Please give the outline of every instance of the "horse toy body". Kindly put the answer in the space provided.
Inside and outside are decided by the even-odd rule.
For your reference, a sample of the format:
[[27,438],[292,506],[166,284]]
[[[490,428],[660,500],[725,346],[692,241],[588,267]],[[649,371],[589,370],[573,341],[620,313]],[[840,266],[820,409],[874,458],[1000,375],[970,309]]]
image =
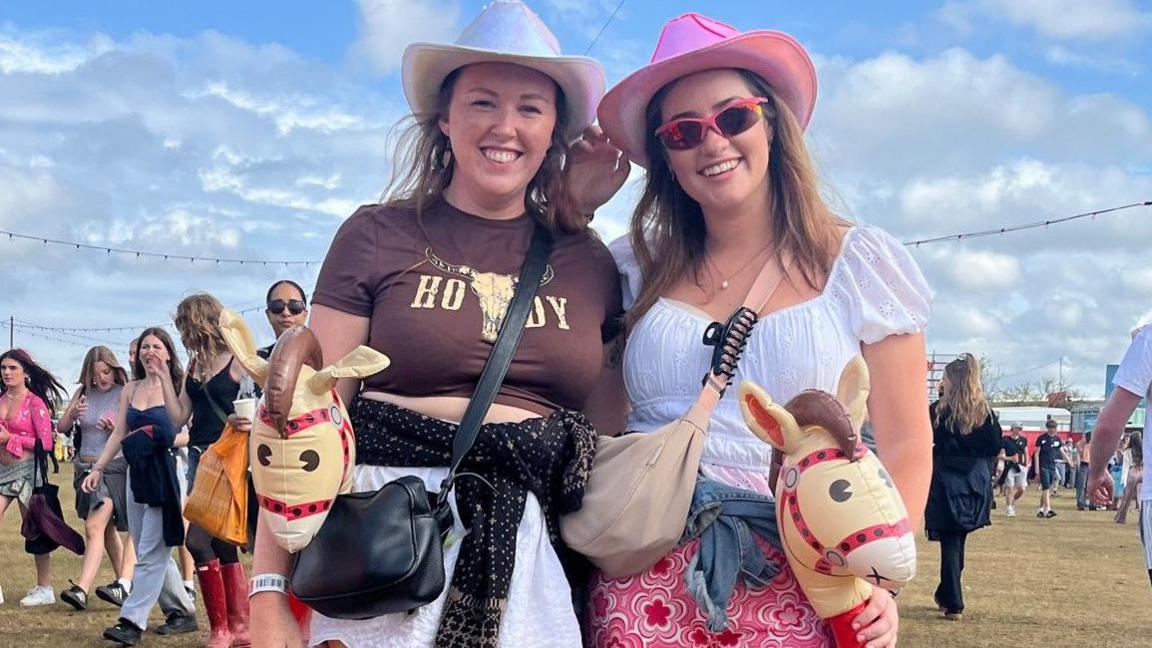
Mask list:
[[791,567],[818,615],[830,621],[837,648],[861,647],[851,626],[852,619],[863,609],[875,586],[897,591],[915,575],[916,557],[915,542],[904,505],[893,481],[876,456],[860,442],[859,430],[865,416],[869,388],[867,367],[858,355],[843,370],[836,396],[812,389],[801,393],[783,406],[776,404],[764,390],[749,381],[742,382],[739,395],[742,414],[751,431],[785,455],[776,489],[776,504],[782,544]]
[[273,532],[278,544],[290,552],[296,552],[304,548],[318,532],[338,494],[351,492],[353,485],[352,473],[355,463],[355,442],[346,409],[334,388],[337,379],[368,376],[387,368],[388,357],[362,345],[334,364],[323,369],[319,345],[311,331],[299,325],[282,334],[267,361],[259,357],[251,333],[241,317],[225,309],[219,318],[223,337],[237,360],[263,389],[249,441],[253,478],[262,520]]

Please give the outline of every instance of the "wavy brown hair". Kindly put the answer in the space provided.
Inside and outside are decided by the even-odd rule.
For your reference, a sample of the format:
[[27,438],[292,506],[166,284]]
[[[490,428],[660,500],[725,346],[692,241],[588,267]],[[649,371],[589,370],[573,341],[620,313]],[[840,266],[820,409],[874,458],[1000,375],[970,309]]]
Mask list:
[[76,394],[77,398],[85,394],[96,382],[96,362],[103,362],[110,367],[113,373],[114,383],[122,386],[126,384],[128,379],[126,370],[119,364],[113,352],[106,346],[98,345],[89,349],[83,361],[78,382],[80,387]]
[[219,318],[224,306],[213,296],[207,293],[196,293],[183,299],[178,305],[173,319],[183,344],[189,355],[189,373],[202,382],[209,378],[208,374],[216,358],[229,351],[219,327]]
[[[770,218],[772,235],[781,258],[790,258],[797,268],[803,281],[814,289],[821,289],[831,269],[837,248],[837,226],[844,221],[833,215],[818,191],[819,182],[804,140],[803,130],[788,107],[762,78],[748,70],[738,69],[752,95],[769,99],[764,109],[770,147],[767,179],[771,192]],[[643,278],[641,291],[625,322],[631,326],[664,294],[685,275],[697,276],[702,267],[707,231],[701,206],[681,188],[670,169],[664,148],[653,132],[663,123],[662,106],[675,81],[665,86],[653,96],[646,109],[646,152],[650,162],[643,193],[632,216],[629,235]]]
[[977,426],[983,423],[991,413],[991,409],[986,400],[980,380],[980,368],[978,360],[971,354],[965,352],[945,366],[941,395],[936,407],[934,426],[939,427],[946,424],[955,432],[961,435],[967,435]]
[[[435,112],[410,115],[397,126],[401,129],[394,152],[392,176],[382,195],[382,201],[389,206],[416,210],[420,215],[428,203],[440,197],[451,182],[455,161],[445,154],[450,151],[449,137],[439,128],[439,122],[448,112],[456,83],[463,68],[458,68],[447,77],[441,86]],[[566,145],[564,135],[568,127],[566,96],[556,83],[556,120],[549,148],[540,168],[528,184],[524,206],[546,227],[555,232],[577,233],[587,229],[588,217],[577,213],[568,189],[564,168]]]

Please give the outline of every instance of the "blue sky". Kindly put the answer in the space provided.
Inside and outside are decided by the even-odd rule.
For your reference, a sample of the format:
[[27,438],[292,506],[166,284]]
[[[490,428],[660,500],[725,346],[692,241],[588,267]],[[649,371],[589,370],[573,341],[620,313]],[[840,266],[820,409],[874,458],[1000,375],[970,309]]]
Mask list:
[[[406,111],[396,70],[404,44],[416,39],[449,40],[487,3],[428,0],[169,2],[0,0],[0,228],[61,239],[193,255],[320,259],[335,228],[359,204],[376,200],[390,169],[390,128]],[[907,239],[1007,225],[1152,198],[1152,2],[1129,0],[968,0],[786,3],[709,1],[705,13],[743,29],[774,28],[794,34],[811,52],[820,74],[820,97],[808,140],[839,212]],[[1152,273],[1143,242],[1152,239],[1152,210],[1144,209],[1053,228],[969,242],[919,247],[913,253],[938,294],[928,347],[944,353],[974,350],[1011,374],[1064,356],[1066,376],[1086,392],[1103,393],[1103,364],[1121,356],[1129,328],[1152,316]],[[10,279],[0,297],[0,316],[56,327],[133,325],[164,321],[180,296],[207,289],[235,308],[258,305],[269,280],[287,275],[311,286],[317,269],[191,266],[0,241]],[[614,81],[646,62],[664,20],[706,6],[701,2],[627,0],[592,50]],[[571,53],[582,53],[611,14],[618,0],[528,0]],[[54,341],[23,327],[16,339],[72,381],[87,343],[124,344],[130,333],[59,333]],[[622,233],[634,195],[631,184],[598,215],[596,225],[608,238]],[[1010,377],[1009,382],[1047,378],[1051,367]],[[266,340],[271,334],[255,313],[252,326]]]

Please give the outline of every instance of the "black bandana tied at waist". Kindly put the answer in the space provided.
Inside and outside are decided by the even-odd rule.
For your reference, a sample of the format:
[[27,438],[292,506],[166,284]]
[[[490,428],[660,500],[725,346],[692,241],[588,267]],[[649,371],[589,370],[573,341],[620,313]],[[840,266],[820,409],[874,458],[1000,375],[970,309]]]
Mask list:
[[[560,410],[545,418],[534,418],[518,423],[483,424],[472,448],[465,457],[453,491],[462,526],[469,532],[463,539],[441,619],[435,645],[439,648],[495,647],[514,569],[517,530],[524,511],[527,492],[532,491],[542,508],[553,547],[562,547],[557,516],[579,509],[595,453],[596,432],[586,417],[576,411]],[[357,463],[378,466],[447,467],[450,462],[452,442],[458,426],[387,403],[361,398],[354,400],[350,414],[357,438]]]

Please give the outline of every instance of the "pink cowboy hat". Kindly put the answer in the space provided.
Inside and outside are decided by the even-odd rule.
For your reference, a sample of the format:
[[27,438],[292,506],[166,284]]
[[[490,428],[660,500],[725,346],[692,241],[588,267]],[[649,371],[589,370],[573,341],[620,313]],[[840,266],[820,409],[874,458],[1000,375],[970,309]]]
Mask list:
[[635,163],[647,168],[645,111],[652,97],[667,84],[692,73],[716,68],[741,68],[759,75],[780,95],[802,127],[806,128],[811,118],[817,94],[817,79],[814,66],[806,51],[793,37],[780,31],[758,30],[741,33],[731,26],[695,13],[689,13],[666,22],[649,65],[625,78],[607,93],[598,108],[599,123],[609,139]]

